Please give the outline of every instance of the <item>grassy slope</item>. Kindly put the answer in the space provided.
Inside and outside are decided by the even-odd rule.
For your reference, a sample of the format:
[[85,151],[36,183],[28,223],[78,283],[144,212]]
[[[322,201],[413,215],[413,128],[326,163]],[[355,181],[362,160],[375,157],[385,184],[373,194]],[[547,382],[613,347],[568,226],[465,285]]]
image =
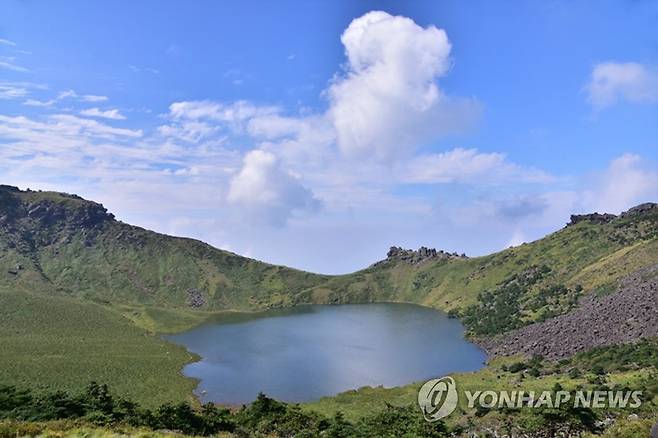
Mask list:
[[24,387],[42,386],[49,389],[79,390],[90,381],[111,382],[121,395],[129,397],[149,406],[155,406],[167,401],[187,401],[196,383],[183,377],[179,371],[182,364],[195,358],[183,348],[166,342],[129,323],[118,313],[95,304],[75,300],[0,289],[0,382],[14,384]]
[[[41,284],[46,284],[64,294],[94,301],[103,304],[178,308],[187,309],[190,290],[194,289],[204,300],[203,310],[235,309],[240,310],[258,309],[289,304],[289,291],[300,291],[326,281],[327,277],[280,266],[271,265],[214,248],[197,240],[167,236],[125,224],[110,218],[99,205],[75,197],[49,192],[20,192],[4,190],[0,186],[0,216],[7,215],[9,225],[0,228],[0,269],[0,285],[33,290]],[[24,269],[17,275],[7,274],[8,269],[19,262]],[[30,214],[37,206],[42,209]]]

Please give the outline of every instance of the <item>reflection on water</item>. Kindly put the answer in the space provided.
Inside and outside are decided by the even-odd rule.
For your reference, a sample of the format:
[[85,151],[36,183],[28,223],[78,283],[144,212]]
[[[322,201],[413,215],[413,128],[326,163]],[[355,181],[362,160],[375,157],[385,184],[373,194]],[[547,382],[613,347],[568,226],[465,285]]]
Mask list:
[[478,370],[486,359],[483,352],[463,338],[463,326],[456,320],[450,319],[443,313],[414,304],[377,304],[329,306],[301,306],[291,309],[275,310],[254,314],[226,314],[190,331],[169,338],[201,356],[201,361],[188,365],[184,370],[184,375],[201,380],[197,392],[202,401],[235,404],[251,402],[261,392],[278,399],[292,402],[307,401],[363,386],[396,386],[456,372]]

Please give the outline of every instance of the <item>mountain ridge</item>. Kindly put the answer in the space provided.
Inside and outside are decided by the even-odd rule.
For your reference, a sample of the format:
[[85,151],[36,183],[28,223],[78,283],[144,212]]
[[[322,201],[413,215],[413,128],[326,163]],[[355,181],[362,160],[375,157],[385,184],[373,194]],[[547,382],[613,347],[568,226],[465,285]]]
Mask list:
[[[559,244],[566,248],[596,244],[604,248],[588,256],[594,262],[623,248],[654,238],[657,234],[658,203],[640,204],[619,215],[593,213],[572,216],[566,227],[536,241],[487,255],[469,258],[464,255],[423,247],[416,251],[392,247],[385,259],[352,274],[324,275],[267,263],[216,248],[199,240],[162,234],[121,222],[101,204],[71,194],[28,190],[23,191],[14,186],[0,185],[0,248],[5,250],[0,265],[9,276],[0,277],[0,284],[29,287],[31,283],[49,286],[60,292],[106,304],[148,305],[197,310],[256,310],[306,303],[329,303],[387,301],[408,301],[454,311],[462,310],[473,301],[474,295],[499,284],[510,275],[542,264],[553,265],[570,252],[551,247],[553,260],[546,260],[526,248],[541,246],[570,233],[572,242],[563,239]],[[446,302],[461,284],[467,291],[484,273],[487,278],[467,296],[456,296],[454,302]],[[514,269],[503,269],[505,275],[491,275],[495,266],[505,266],[508,259],[515,259]],[[555,269],[555,275],[564,277],[565,268]]]

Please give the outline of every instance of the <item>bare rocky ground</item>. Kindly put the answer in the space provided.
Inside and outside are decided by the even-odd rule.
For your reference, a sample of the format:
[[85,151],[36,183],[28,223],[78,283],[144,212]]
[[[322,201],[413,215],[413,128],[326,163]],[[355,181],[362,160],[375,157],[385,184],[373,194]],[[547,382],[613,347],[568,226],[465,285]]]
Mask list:
[[583,298],[576,309],[564,315],[508,332],[498,337],[478,340],[478,344],[492,357],[520,354],[530,356],[539,355],[551,360],[558,360],[595,347],[634,342],[642,338],[658,337],[658,265],[653,265],[627,277],[619,283],[616,292],[602,297],[590,295]]

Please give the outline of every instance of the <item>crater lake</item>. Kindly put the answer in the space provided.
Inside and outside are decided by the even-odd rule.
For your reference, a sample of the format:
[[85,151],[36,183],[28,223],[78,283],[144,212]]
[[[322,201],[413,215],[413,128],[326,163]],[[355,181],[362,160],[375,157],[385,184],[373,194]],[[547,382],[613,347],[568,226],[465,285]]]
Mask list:
[[235,405],[252,402],[259,392],[280,400],[290,402],[305,402],[364,386],[398,386],[452,373],[479,370],[487,359],[485,353],[464,338],[464,328],[458,320],[449,318],[444,312],[412,304],[383,303],[351,305],[307,305],[258,313],[233,313],[219,316],[189,331],[168,338],[200,356],[200,360],[184,367],[184,375],[200,380],[196,392],[201,401]]

